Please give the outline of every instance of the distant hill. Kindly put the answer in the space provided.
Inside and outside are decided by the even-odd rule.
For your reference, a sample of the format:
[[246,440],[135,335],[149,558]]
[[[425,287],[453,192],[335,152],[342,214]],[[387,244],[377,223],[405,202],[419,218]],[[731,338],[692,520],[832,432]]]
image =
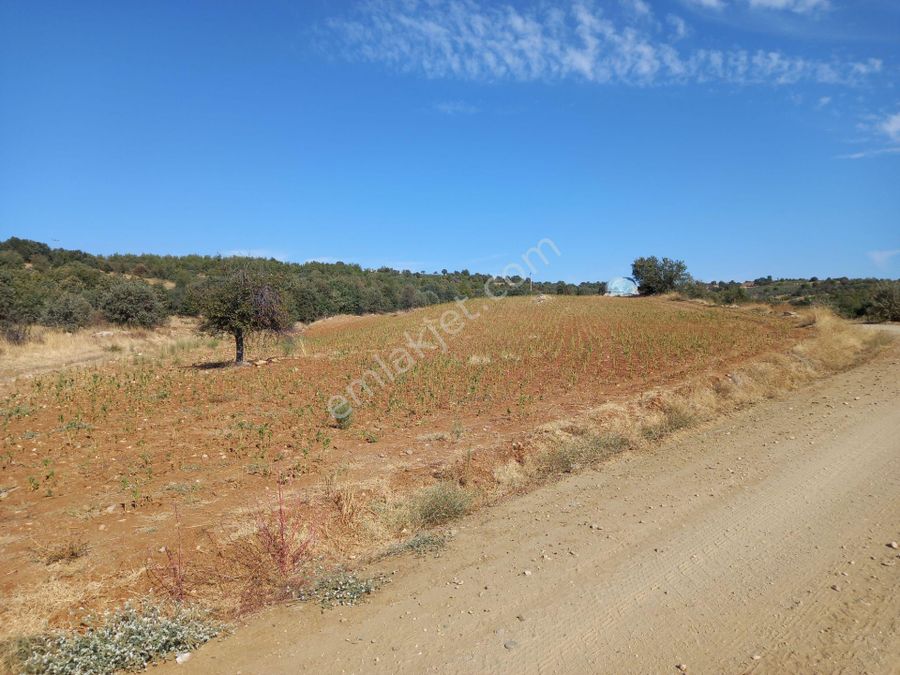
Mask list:
[[[104,303],[115,288],[123,284],[142,285],[150,289],[166,314],[195,315],[189,291],[192,286],[220,272],[227,265],[246,265],[279,275],[288,289],[294,318],[306,322],[338,314],[382,313],[451,301],[457,297],[481,297],[490,275],[468,271],[414,272],[388,268],[366,269],[357,264],[310,262],[300,264],[260,258],[191,255],[117,254],[106,256],[49,246],[41,242],[12,237],[0,243],[0,323],[25,325],[39,322],[73,327],[104,319]],[[602,282],[572,284],[561,282],[522,282],[509,290],[510,296],[534,293],[583,295],[604,293],[606,285]],[[137,291],[132,287],[123,297],[134,298]]]

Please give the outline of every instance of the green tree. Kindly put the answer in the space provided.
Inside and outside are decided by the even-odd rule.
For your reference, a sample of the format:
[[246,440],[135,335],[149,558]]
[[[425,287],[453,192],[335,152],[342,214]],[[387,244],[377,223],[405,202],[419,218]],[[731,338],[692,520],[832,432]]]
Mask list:
[[229,334],[235,338],[235,363],[240,364],[244,362],[244,341],[247,334],[259,331],[284,331],[292,324],[282,283],[272,275],[248,269],[238,269],[198,289],[196,302],[202,317],[201,330],[211,334]]
[[80,295],[69,293],[64,293],[47,304],[42,321],[47,325],[54,326],[68,330],[72,330],[89,325],[92,310],[90,303]]
[[100,308],[105,318],[112,323],[139,326],[148,328],[160,325],[165,319],[167,315],[165,307],[154,290],[148,285],[142,282],[134,281],[127,281],[117,283],[109,288],[100,298]]
[[690,280],[685,263],[683,261],[666,258],[659,259],[654,256],[637,258],[632,265],[632,276],[638,283],[638,291],[643,295],[661,294],[673,291]]

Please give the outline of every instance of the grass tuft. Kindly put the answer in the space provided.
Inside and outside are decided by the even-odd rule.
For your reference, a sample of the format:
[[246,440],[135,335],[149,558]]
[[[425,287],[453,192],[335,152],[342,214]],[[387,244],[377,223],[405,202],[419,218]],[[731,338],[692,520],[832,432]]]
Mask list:
[[425,532],[421,532],[404,541],[394,544],[385,553],[386,556],[393,556],[400,555],[411,552],[420,557],[430,554],[438,554],[447,546],[447,537],[443,534]]
[[44,564],[49,565],[62,562],[68,563],[78,559],[86,555],[89,549],[88,545],[84,540],[74,538],[57,545],[46,547],[42,547],[39,551],[40,557]]
[[536,471],[539,477],[548,477],[554,475],[574,472],[586,466],[590,466],[608,457],[629,447],[629,441],[625,436],[612,432],[584,435],[547,450],[538,455],[536,459]]
[[473,497],[471,492],[450,481],[443,481],[418,492],[412,502],[412,518],[419,524],[426,527],[431,527],[443,524],[466,514],[472,505]]

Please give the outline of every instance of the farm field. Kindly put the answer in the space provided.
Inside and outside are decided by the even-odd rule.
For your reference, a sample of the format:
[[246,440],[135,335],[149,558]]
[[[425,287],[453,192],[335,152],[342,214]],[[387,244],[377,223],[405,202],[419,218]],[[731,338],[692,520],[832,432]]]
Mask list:
[[[260,511],[273,507],[278,489],[301,502],[304,515],[317,529],[312,548],[317,565],[345,564],[375,547],[410,536],[408,526],[390,517],[390,506],[417,489],[447,477],[451,464],[492,449],[509,454],[538,425],[574,416],[599,405],[702,376],[719,376],[761,354],[786,350],[813,329],[797,327],[794,319],[664,300],[539,296],[438,306],[390,316],[342,317],[317,322],[290,339],[252,344],[249,353],[256,367],[220,367],[234,354],[231,343],[203,340],[95,366],[45,373],[2,385],[0,462],[0,591],[7,600],[0,609],[4,637],[29,634],[75,621],[82,613],[171,588],[158,577],[171,569],[171,550],[178,550],[178,568],[203,570],[206,583],[179,581],[179,590],[227,615],[241,610],[227,583],[209,583],[211,571],[234,559],[215,555],[216,543],[230,545],[251,533]],[[370,375],[345,429],[328,413],[329,400],[374,368],[380,383]],[[457,312],[452,332],[427,326],[447,325],[446,312]],[[402,371],[392,365],[412,337]]]

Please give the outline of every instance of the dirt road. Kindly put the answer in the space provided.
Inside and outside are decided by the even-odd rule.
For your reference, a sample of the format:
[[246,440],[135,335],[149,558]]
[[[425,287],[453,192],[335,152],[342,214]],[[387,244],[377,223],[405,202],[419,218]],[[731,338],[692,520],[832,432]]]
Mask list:
[[393,559],[394,581],[362,606],[321,612],[310,605],[276,608],[239,627],[233,636],[200,649],[186,664],[162,667],[189,673],[406,672],[677,673],[679,664],[690,673],[900,673],[900,552],[887,544],[900,540],[900,355],[891,356],[797,392],[780,401],[761,404],[643,454],[623,455],[601,467],[487,510],[458,524],[455,539],[439,559]]

